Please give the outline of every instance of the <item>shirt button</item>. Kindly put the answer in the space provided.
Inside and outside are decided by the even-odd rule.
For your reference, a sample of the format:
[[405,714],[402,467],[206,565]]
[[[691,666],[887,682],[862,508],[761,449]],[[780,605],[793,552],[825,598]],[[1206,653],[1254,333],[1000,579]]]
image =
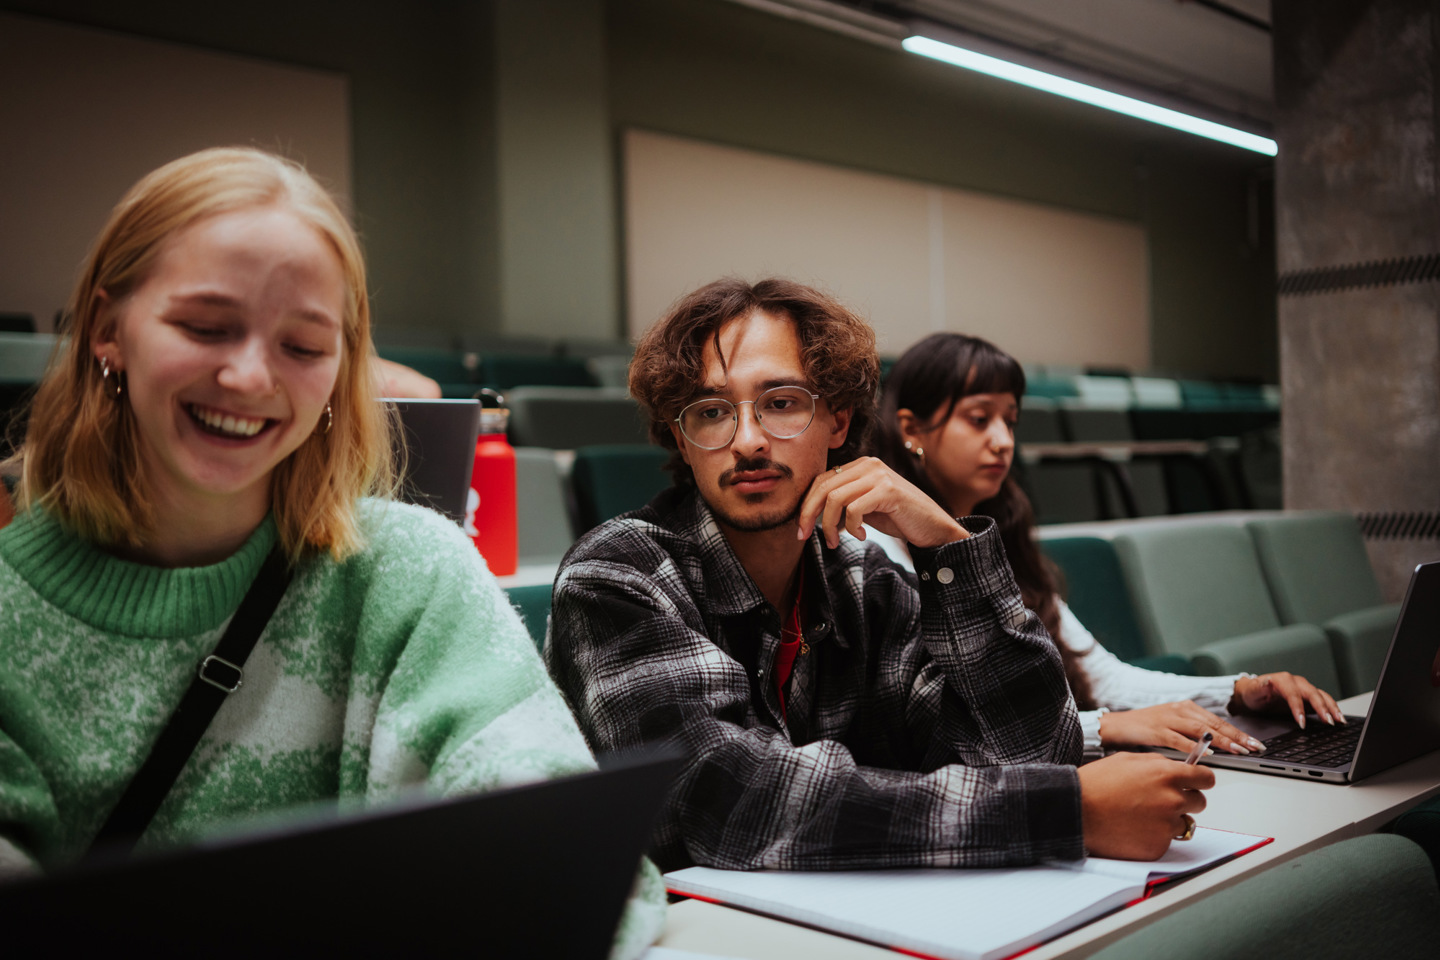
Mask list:
[[764,679],[763,678],[765,672],[764,668],[757,669],[757,677]]
[[929,573],[923,570],[920,575],[920,579],[927,582],[930,578]]
[[950,584],[954,579],[954,575],[952,569],[947,567],[941,567],[936,574],[936,579],[943,584]]

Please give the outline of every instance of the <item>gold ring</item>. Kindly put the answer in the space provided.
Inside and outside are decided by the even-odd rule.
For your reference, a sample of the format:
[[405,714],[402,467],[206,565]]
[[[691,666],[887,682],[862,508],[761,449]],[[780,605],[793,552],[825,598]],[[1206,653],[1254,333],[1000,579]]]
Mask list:
[[1196,831],[1197,825],[1194,817],[1188,814],[1182,814],[1182,819],[1185,824],[1185,828],[1184,832],[1175,836],[1174,839],[1178,841],[1190,841],[1194,836]]

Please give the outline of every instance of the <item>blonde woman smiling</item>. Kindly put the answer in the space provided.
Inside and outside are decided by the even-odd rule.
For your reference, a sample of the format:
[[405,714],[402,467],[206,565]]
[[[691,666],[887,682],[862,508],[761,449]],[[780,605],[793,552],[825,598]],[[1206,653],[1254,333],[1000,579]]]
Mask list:
[[[37,391],[17,465],[16,516],[0,534],[0,866],[14,870],[59,865],[83,855],[141,765],[269,555],[291,574],[289,584],[243,668],[243,686],[224,702],[138,841],[142,849],[183,842],[218,825],[289,805],[331,799],[371,802],[422,783],[440,795],[496,788],[593,768],[586,745],[515,614],[466,537],[438,514],[383,499],[390,489],[390,429],[375,396],[363,258],[352,230],[330,197],[298,165],[255,150],[217,148],[177,160],[141,179],[117,206],[93,248],[71,302],[73,333]],[[633,955],[654,937],[663,913],[663,893],[652,867],[616,949]]]

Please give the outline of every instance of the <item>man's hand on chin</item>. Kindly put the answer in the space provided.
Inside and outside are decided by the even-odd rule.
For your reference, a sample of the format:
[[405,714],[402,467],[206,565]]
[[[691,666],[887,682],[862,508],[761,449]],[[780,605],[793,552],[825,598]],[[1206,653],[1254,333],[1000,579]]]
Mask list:
[[926,494],[877,458],[863,457],[826,471],[815,479],[802,502],[798,516],[798,539],[807,539],[818,525],[830,548],[838,547],[840,530],[846,530],[858,539],[865,539],[863,524],[868,524],[889,535],[898,537],[917,547],[932,548],[969,537],[969,533]]

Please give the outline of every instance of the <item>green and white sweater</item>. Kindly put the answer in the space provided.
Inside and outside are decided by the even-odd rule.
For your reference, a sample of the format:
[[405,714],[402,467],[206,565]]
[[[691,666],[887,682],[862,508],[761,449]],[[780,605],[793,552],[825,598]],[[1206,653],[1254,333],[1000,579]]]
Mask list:
[[[185,842],[211,830],[285,807],[319,801],[375,802],[422,783],[440,796],[481,791],[594,769],[586,744],[516,614],[470,543],[453,524],[431,511],[396,503],[366,500],[360,507],[367,548],[342,564],[323,556],[304,560],[244,669],[244,686],[224,704],[141,842],[141,849]],[[268,518],[230,559],[204,568],[163,569],[121,560],[67,532],[47,513],[32,509],[0,533],[0,871],[61,864],[83,854],[194,677],[197,662],[212,650],[277,537]],[[663,885],[648,860],[616,942],[616,956],[635,956],[658,935],[664,912]]]

